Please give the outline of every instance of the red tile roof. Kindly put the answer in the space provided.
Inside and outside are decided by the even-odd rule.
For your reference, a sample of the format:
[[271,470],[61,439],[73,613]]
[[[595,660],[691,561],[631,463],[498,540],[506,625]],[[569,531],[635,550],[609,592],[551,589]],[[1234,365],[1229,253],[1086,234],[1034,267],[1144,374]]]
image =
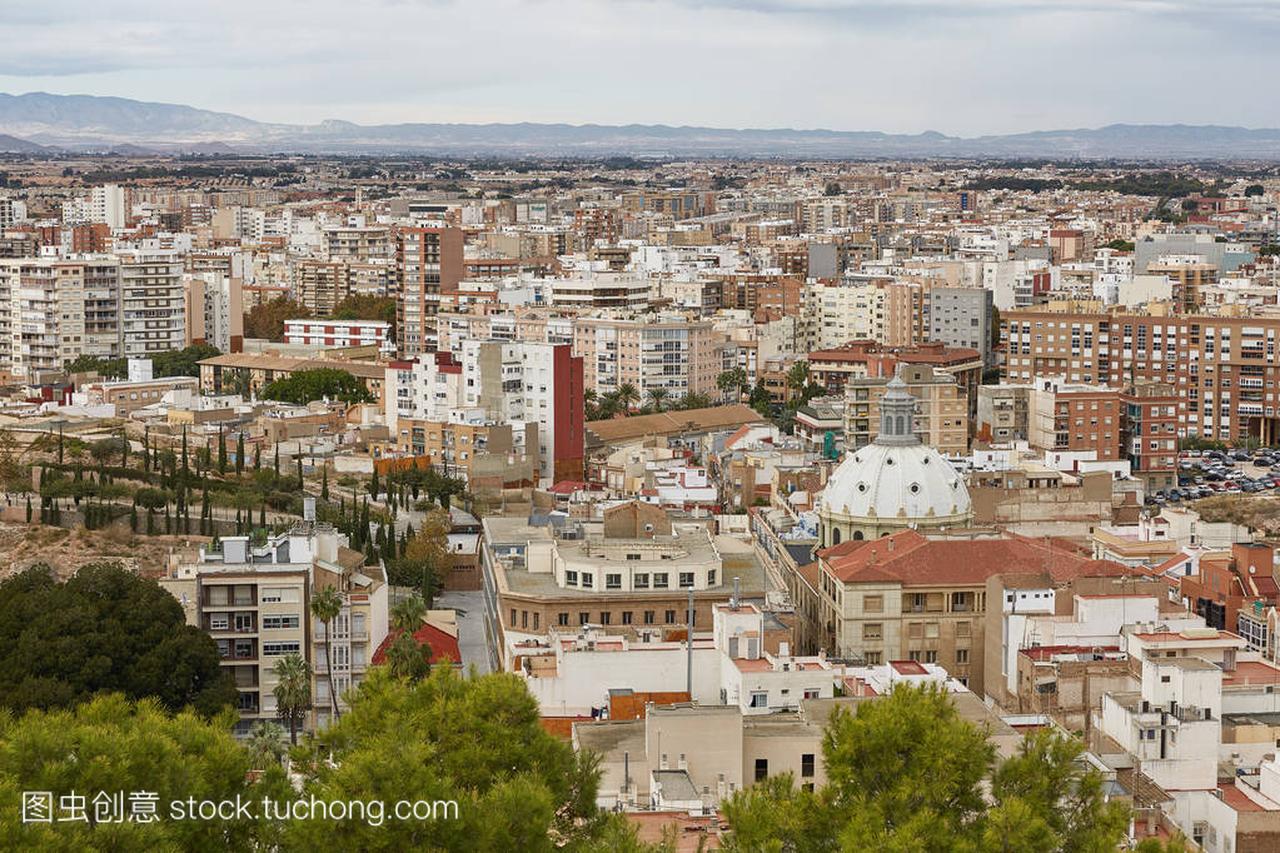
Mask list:
[[1076,549],[1067,549],[1049,541],[1010,534],[998,539],[952,540],[927,538],[912,529],[876,540],[843,543],[818,553],[834,575],[843,582],[897,581],[905,585],[978,585],[995,575],[1014,571],[1047,573],[1055,582],[1083,576],[1121,576],[1130,573],[1123,565],[1110,561],[1084,559]]
[[[419,643],[426,643],[432,651],[431,662],[461,664],[461,655],[457,639],[432,625],[424,623],[413,635]],[[386,652],[401,632],[399,629],[392,629],[374,653],[371,663],[379,666],[385,662]]]

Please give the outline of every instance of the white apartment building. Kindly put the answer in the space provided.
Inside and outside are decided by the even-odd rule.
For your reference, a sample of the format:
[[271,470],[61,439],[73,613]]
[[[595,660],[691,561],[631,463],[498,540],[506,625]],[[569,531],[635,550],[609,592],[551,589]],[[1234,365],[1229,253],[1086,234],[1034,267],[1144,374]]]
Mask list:
[[120,300],[120,264],[112,257],[98,257],[0,260],[0,370],[7,370],[16,378],[31,379],[40,371],[61,369],[66,362],[82,355],[112,358],[122,355],[122,330]]
[[124,249],[115,252],[120,262],[121,309],[124,355],[128,357],[148,357],[154,354],[184,348],[186,340],[186,299],[182,256],[177,250],[157,248],[147,245],[140,248]]
[[294,319],[285,321],[284,336],[285,343],[331,348],[377,346],[383,354],[394,354],[395,343],[391,336],[391,324],[384,321],[320,319]]

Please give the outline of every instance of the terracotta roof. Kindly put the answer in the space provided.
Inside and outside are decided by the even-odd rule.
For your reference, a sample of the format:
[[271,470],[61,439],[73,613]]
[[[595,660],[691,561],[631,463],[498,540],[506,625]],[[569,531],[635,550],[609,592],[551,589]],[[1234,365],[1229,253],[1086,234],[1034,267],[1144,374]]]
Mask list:
[[1109,561],[1083,559],[1076,550],[1067,550],[1039,539],[1010,535],[997,539],[958,540],[928,539],[912,529],[876,540],[842,544],[819,553],[834,575],[844,582],[896,581],[906,585],[956,584],[975,585],[983,583],[991,576],[1011,572],[1043,571],[1055,582],[1081,576],[1121,576],[1128,572],[1122,565]]
[[740,404],[697,409],[678,410],[646,415],[638,415],[586,422],[585,427],[589,434],[588,444],[596,445],[636,439],[651,435],[673,435],[685,432],[735,428],[746,424],[763,423],[767,420],[748,406]]
[[[413,635],[420,644],[425,642],[431,649],[431,664],[446,663],[461,664],[461,655],[457,639],[435,626],[425,623]],[[386,652],[401,632],[399,629],[391,629],[372,657],[371,664],[380,665],[385,662]]]

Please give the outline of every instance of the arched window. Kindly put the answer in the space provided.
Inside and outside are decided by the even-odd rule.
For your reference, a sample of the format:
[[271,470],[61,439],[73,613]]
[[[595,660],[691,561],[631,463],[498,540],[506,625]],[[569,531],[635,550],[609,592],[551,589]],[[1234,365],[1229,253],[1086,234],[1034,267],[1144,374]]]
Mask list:
[[897,416],[895,426],[895,435],[905,435],[905,419],[901,416]]
[[841,534],[839,528],[833,528],[832,535],[832,544],[836,545],[840,544],[841,540]]
[[863,540],[864,538],[863,532],[860,530],[853,532],[853,540]]

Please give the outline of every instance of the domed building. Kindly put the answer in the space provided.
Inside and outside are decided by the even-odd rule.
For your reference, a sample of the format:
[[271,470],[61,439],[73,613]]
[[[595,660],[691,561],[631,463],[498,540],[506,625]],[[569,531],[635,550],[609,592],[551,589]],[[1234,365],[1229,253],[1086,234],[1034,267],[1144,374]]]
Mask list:
[[849,452],[830,477],[817,503],[820,547],[829,547],[851,539],[878,538],[908,528],[923,530],[967,525],[973,516],[970,497],[962,477],[940,453],[921,442],[914,428],[915,398],[907,392],[907,384],[897,376],[889,382],[880,403],[881,424],[878,436],[871,444]]

